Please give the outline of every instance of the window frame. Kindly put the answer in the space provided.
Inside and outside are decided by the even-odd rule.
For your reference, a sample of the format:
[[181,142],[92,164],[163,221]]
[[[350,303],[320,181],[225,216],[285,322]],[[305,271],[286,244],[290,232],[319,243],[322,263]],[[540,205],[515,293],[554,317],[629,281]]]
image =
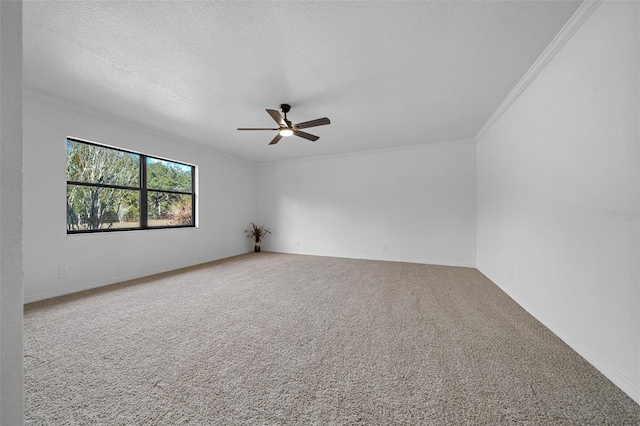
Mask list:
[[[135,227],[110,228],[94,229],[69,229],[68,220],[66,227],[67,234],[79,234],[100,233],[165,229],[195,228],[197,215],[196,208],[196,166],[192,164],[147,154],[89,141],[73,137],[66,137],[65,150],[69,141],[134,155],[139,156],[139,174],[138,179],[139,183],[139,187],[122,185],[66,180],[66,188],[70,185],[89,187],[96,187],[134,191],[139,192],[139,226]],[[191,196],[191,223],[179,225],[148,225],[148,196],[149,192],[157,192],[171,194]],[[148,188],[147,177],[147,159],[157,160],[177,164],[183,166],[189,167],[191,171],[191,192]],[[68,217],[68,213],[64,216]]]

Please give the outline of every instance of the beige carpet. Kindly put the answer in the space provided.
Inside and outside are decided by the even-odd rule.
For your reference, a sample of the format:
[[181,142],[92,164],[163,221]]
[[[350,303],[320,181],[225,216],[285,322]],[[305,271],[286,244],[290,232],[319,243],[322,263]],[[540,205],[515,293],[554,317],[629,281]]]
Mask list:
[[640,425],[640,407],[514,302],[475,269],[268,253],[253,253],[170,273],[27,305],[24,320],[25,352],[26,422],[30,425],[321,425],[483,425],[492,424],[571,425]]

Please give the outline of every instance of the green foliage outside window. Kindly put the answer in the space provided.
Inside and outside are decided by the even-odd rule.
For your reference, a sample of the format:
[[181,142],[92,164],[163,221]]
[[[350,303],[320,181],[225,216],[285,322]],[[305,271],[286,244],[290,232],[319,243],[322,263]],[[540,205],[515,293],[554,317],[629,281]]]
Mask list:
[[67,139],[67,233],[123,229],[142,229],[154,227],[167,227],[194,226],[194,188],[193,181],[194,167],[187,165],[84,142]]

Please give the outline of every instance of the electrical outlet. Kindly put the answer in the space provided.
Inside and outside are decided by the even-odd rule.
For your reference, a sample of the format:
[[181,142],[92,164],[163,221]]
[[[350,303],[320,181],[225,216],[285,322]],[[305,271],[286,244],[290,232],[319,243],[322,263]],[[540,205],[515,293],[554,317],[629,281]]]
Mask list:
[[383,252],[384,251],[387,251],[388,249],[387,243],[384,243],[382,247]]
[[69,276],[69,268],[67,267],[60,267],[59,270],[59,277],[61,278],[65,278]]
[[297,240],[297,245],[299,248],[300,244],[300,240]]

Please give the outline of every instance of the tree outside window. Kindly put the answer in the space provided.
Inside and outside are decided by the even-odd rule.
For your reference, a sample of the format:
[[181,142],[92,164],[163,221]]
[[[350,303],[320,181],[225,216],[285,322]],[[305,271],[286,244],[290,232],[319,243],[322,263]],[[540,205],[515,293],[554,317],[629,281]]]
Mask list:
[[67,143],[67,233],[195,226],[195,195],[194,186],[195,167],[185,164],[68,138]]

